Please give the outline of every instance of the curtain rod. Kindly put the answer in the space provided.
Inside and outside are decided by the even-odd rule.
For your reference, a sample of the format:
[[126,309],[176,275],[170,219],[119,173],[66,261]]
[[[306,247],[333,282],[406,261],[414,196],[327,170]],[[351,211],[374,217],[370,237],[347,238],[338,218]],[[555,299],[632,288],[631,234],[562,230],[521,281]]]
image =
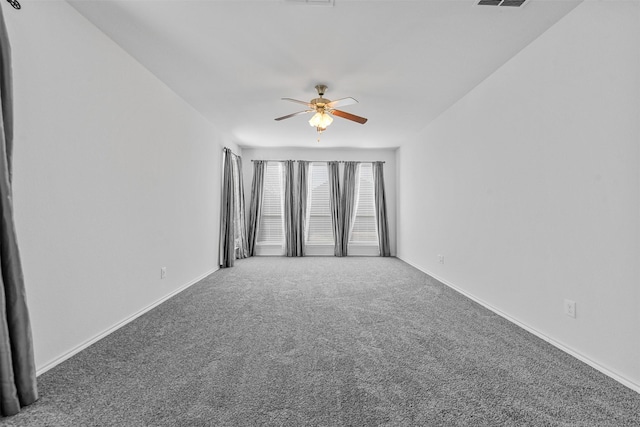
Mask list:
[[[319,160],[315,161],[303,160],[291,160],[292,161],[306,161],[312,163],[318,163],[323,162],[327,163],[330,162],[345,163],[349,161],[335,161]],[[259,161],[272,162],[285,162],[290,160],[257,160],[253,159],[252,159],[251,162]],[[354,161],[357,163],[386,163],[383,161]]]
[[224,147],[224,150],[228,152],[232,155],[238,157],[240,157],[237,154],[232,151],[233,150],[227,147]]

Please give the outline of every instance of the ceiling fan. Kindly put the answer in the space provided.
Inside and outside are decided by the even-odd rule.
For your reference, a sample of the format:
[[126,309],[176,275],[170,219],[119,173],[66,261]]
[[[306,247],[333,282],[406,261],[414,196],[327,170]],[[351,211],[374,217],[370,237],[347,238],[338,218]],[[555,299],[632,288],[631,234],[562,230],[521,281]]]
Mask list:
[[307,110],[301,111],[280,117],[275,119],[277,121],[283,120],[295,116],[312,112],[315,112],[314,116],[309,120],[309,124],[316,129],[319,134],[323,132],[333,121],[332,115],[356,122],[362,124],[366,123],[368,119],[335,109],[336,107],[358,103],[357,100],[351,97],[342,98],[334,101],[324,98],[323,96],[327,89],[327,85],[319,85],[314,86],[318,93],[319,97],[307,102],[289,98],[281,98],[284,100],[293,102],[307,106]]

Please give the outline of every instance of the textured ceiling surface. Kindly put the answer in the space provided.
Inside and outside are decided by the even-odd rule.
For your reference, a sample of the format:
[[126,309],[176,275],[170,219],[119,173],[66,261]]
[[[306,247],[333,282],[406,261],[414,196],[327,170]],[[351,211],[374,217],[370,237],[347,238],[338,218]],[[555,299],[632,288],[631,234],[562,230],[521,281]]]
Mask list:
[[[474,0],[359,0],[336,0],[333,6],[304,5],[282,0],[125,0],[68,0],[71,5],[215,125],[226,140],[242,146],[263,147],[354,147],[371,148],[396,147],[415,136],[433,120],[575,7],[582,0],[530,0],[521,8],[474,5]],[[273,118],[303,110],[305,106],[281,100],[285,97],[308,101],[317,96],[314,86],[320,83],[328,85],[327,98],[355,97],[360,103],[341,108],[345,111],[370,119],[362,125],[337,117],[318,142],[315,130],[307,122],[311,115],[302,115],[278,122]]]

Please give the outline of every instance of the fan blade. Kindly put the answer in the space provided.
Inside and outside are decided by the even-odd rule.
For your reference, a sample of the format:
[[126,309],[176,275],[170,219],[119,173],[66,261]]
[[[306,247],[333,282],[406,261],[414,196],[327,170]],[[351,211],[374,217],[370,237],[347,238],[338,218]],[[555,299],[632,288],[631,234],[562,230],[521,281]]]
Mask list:
[[309,102],[303,101],[298,100],[290,98],[282,98],[282,100],[286,100],[288,101],[297,103],[302,104],[310,108],[312,108],[312,106]]
[[368,119],[358,116],[339,110],[333,110],[332,109],[331,114],[362,124],[366,123]]
[[274,119],[274,120],[278,121],[289,118],[295,116],[307,113],[314,111],[315,110],[304,110],[306,111],[302,111],[294,113],[287,115]]
[[351,97],[348,97],[344,98],[332,101],[325,105],[329,108],[334,108],[340,106],[350,105],[358,103],[359,102],[355,99]]

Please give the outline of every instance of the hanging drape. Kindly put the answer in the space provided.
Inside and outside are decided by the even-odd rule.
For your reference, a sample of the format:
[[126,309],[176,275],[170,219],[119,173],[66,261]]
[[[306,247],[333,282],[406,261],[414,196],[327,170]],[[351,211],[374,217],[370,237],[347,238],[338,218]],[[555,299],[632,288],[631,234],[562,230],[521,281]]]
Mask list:
[[334,256],[342,256],[342,213],[341,198],[339,178],[339,163],[335,161],[327,162],[329,182],[329,192],[331,215],[334,240]]
[[11,185],[12,175],[13,119],[11,62],[10,46],[2,12],[0,8],[0,95],[1,99],[0,136],[0,196],[1,200],[0,249],[0,414],[4,416],[14,415],[20,411],[20,407],[28,405],[36,401],[38,396],[30,322],[27,308],[23,274],[13,218],[12,193]]
[[251,194],[248,230],[248,252],[249,256],[254,256],[255,254],[256,241],[258,233],[258,226],[262,211],[262,206],[264,183],[265,161],[257,160],[253,164],[253,176]]
[[294,161],[289,160],[282,162],[283,167],[284,201],[284,213],[283,211],[284,220],[285,256],[292,257],[298,256],[297,247],[297,231],[296,220],[297,216],[296,201],[296,190],[294,168]]
[[220,237],[220,258],[219,263],[222,268],[233,267],[235,258],[235,236],[234,219],[235,207],[233,194],[234,192],[234,179],[232,154],[231,150],[224,148],[223,157],[223,178],[221,218]]
[[243,182],[242,163],[241,156],[233,154],[232,157],[232,162],[234,177],[234,216],[235,252],[235,259],[241,259],[249,257],[247,234],[246,229],[245,209],[244,190]]
[[383,168],[383,162],[373,162],[372,167],[374,183],[374,199],[376,214],[376,221],[379,244],[380,256],[386,257],[390,256],[390,252],[389,235],[385,191]]
[[297,186],[297,216],[296,223],[297,245],[297,256],[305,256],[305,246],[307,213],[308,199],[308,175],[310,162],[306,161],[298,161]]
[[241,259],[249,256],[249,252],[246,226],[243,181],[242,176],[242,159],[227,148],[224,148],[223,155],[223,183],[221,209],[220,246],[220,258],[219,263],[222,268],[233,267],[235,259]]
[[357,190],[357,177],[359,162],[345,162],[343,174],[342,203],[342,226],[341,253],[339,256],[348,256],[348,246],[349,236],[353,225],[355,213]]

